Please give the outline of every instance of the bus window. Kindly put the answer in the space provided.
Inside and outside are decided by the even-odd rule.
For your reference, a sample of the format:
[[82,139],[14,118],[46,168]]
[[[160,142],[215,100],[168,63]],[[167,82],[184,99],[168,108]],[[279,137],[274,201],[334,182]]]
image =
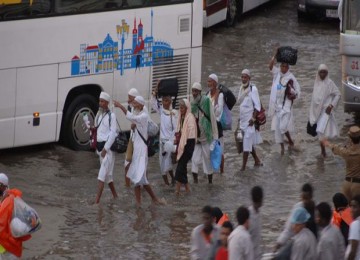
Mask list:
[[358,1],[347,1],[346,12],[345,17],[346,15],[345,32],[347,33],[360,34],[360,12],[359,14],[360,6],[360,2]]
[[20,1],[3,1],[0,5],[0,20],[5,20],[20,19],[46,15],[50,13],[51,9],[51,4],[50,0],[27,0],[23,1],[19,0]]

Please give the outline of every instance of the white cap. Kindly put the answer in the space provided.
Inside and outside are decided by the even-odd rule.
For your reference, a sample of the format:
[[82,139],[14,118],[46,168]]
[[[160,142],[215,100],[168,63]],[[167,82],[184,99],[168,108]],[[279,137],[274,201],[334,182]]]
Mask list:
[[143,97],[141,96],[136,96],[134,100],[138,103],[142,105],[145,105],[145,101]]
[[198,82],[194,82],[192,86],[192,89],[196,89],[200,91],[202,90],[202,87],[200,83]]
[[210,74],[209,77],[210,78],[216,82],[217,84],[218,82],[218,78],[216,74]]
[[0,173],[0,183],[6,186],[8,186],[8,178],[4,173]]
[[133,88],[132,88],[128,91],[128,95],[135,97],[140,95],[139,94],[139,93],[137,89]]
[[250,78],[251,76],[250,71],[248,69],[244,69],[241,73],[241,74],[245,74],[249,76]]
[[108,102],[110,102],[110,98],[111,99],[109,94],[105,92],[101,92],[100,95],[100,97],[99,98],[104,100]]

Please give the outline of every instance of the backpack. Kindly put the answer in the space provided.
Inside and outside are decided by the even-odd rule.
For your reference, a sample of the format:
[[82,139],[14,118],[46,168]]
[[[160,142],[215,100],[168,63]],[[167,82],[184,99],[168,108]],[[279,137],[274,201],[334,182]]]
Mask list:
[[229,110],[233,110],[232,109],[236,103],[236,98],[232,91],[230,89],[223,85],[219,84],[218,88],[220,91],[224,96],[224,100],[226,104],[229,109]]

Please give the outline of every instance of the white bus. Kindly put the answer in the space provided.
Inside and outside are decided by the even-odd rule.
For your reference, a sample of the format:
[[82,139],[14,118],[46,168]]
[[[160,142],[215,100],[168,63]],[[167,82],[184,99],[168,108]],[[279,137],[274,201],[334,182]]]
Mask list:
[[345,112],[360,112],[360,1],[356,0],[343,0],[342,4],[342,10],[340,10],[341,21],[340,48],[340,53],[342,56],[342,93]]
[[[88,149],[89,135],[83,124],[83,113],[90,114],[92,123],[97,109],[99,93],[104,90],[121,102],[127,102],[127,91],[135,86],[145,98],[149,99],[152,89],[160,78],[177,78],[179,85],[179,96],[188,95],[190,83],[201,80],[202,27],[202,2],[190,0],[26,0],[0,0],[0,149],[52,142],[61,140],[70,147],[77,150]],[[123,130],[128,130],[130,126],[118,110],[117,115]]]
[[249,11],[271,0],[203,0],[203,24],[204,28],[210,27],[218,23],[225,21],[227,26],[233,26],[235,23],[237,18],[244,13]]

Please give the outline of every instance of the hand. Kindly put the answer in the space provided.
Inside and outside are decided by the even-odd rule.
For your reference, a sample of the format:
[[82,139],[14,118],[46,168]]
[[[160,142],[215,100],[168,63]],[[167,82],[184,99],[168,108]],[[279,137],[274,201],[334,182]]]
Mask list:
[[325,110],[326,114],[330,115],[331,112],[333,107],[334,106],[330,105],[326,108],[326,112]]
[[136,124],[132,123],[131,125],[131,129],[134,130],[136,128]]
[[113,102],[114,106],[120,108],[122,106],[121,103],[117,102],[119,101],[113,100]]
[[253,126],[255,121],[254,119],[250,119],[249,122],[249,126]]
[[278,243],[277,242],[273,249],[273,252],[277,252],[280,248],[282,246]]
[[104,158],[105,157],[107,152],[106,151],[104,147],[103,150],[101,152],[101,157]]

